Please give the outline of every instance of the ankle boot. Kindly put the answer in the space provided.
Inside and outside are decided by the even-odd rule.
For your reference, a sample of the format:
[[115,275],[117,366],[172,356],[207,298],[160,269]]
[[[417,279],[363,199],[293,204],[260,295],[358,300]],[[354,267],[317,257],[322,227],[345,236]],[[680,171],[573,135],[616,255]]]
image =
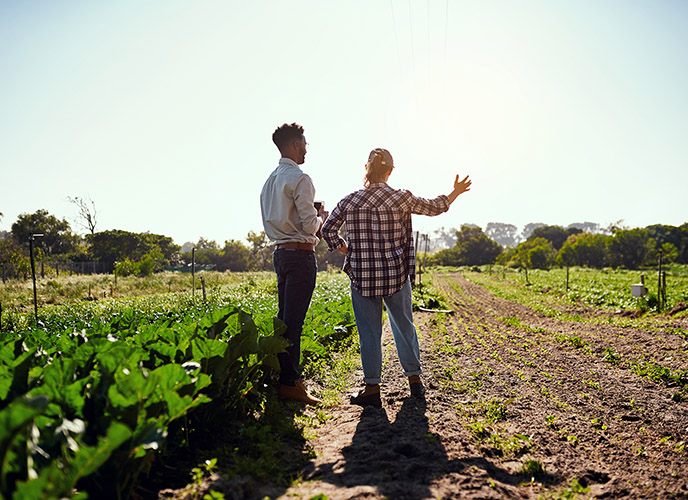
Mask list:
[[411,395],[415,397],[420,397],[424,396],[425,392],[425,388],[423,384],[419,375],[415,375],[408,377]]
[[379,384],[366,384],[365,388],[352,396],[350,400],[352,404],[363,406],[368,406],[381,407],[380,387]]

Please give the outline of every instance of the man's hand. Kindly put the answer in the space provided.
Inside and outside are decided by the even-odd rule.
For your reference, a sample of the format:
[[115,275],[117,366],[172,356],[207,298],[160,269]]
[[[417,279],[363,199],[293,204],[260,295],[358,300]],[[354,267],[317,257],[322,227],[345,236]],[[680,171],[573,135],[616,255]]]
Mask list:
[[336,249],[340,252],[345,255],[346,255],[348,251],[348,247],[346,243],[344,245]]

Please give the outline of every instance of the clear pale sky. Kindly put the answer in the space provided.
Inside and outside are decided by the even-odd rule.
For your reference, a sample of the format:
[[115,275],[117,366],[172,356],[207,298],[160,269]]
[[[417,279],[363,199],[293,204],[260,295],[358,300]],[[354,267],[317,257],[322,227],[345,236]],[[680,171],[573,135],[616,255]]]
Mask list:
[[639,227],[657,223],[679,225],[688,220],[688,2],[663,0],[353,1],[120,1],[116,2],[0,0],[0,174],[0,230],[9,230],[19,214],[45,209],[85,233],[73,220],[78,212],[66,197],[92,198],[98,210],[98,230],[119,229],[168,235],[181,245],[186,241],[244,239],[250,230],[262,230],[258,198],[263,183],[280,158],[270,136],[279,124],[296,121],[305,127],[309,150],[304,167],[329,210],[345,195],[361,187],[367,153],[374,147],[389,148],[397,163],[389,184],[428,198],[451,191],[455,174],[472,176],[473,188],[458,198],[448,213],[433,218],[414,216],[414,229],[424,231],[470,223],[485,227],[488,222],[567,224],[585,221]]

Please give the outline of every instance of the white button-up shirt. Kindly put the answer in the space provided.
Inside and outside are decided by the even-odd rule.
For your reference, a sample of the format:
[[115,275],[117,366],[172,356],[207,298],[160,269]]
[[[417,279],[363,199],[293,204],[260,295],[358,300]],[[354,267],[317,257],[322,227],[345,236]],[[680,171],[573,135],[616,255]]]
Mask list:
[[315,234],[320,228],[322,224],[321,218],[317,216],[317,211],[314,206],[315,190],[311,178],[300,169],[296,162],[288,158],[281,158],[278,167],[270,174],[261,191],[260,200],[263,224],[266,234],[270,239],[278,244],[290,242],[296,242],[317,244],[320,240]]

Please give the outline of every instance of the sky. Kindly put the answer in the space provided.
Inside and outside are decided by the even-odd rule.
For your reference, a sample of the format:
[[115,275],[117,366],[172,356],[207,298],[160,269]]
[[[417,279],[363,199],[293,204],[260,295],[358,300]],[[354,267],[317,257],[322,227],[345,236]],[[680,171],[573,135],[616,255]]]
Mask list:
[[658,223],[678,226],[688,221],[688,2],[680,0],[497,0],[481,2],[457,0],[241,1],[120,0],[116,2],[0,0],[0,230],[9,231],[19,215],[43,209],[69,221],[76,233],[85,234],[70,196],[93,200],[97,211],[97,231],[117,229],[166,235],[180,245],[204,238],[222,244],[262,230],[258,194],[280,156],[270,137],[275,128],[285,122],[303,124],[309,147],[303,169],[313,179],[317,196],[330,211],[344,195],[361,188],[369,150],[382,146],[394,155],[395,168],[388,184],[427,198],[451,192],[455,175],[469,175],[474,184],[446,213],[435,217],[413,216],[414,229],[423,232],[475,223],[484,229],[488,223],[568,225],[579,221],[636,228]]

